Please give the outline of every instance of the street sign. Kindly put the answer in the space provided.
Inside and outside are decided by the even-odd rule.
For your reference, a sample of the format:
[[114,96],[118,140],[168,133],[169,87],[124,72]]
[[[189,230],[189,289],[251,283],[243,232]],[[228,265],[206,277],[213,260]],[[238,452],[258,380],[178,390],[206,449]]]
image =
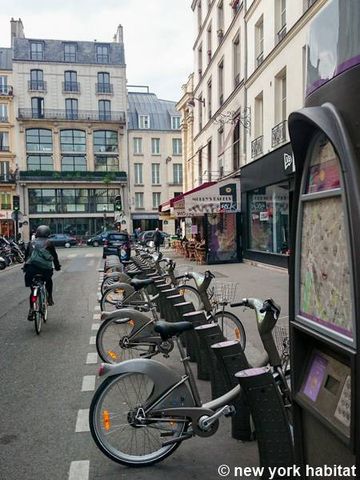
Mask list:
[[21,222],[23,219],[23,214],[19,211],[13,211],[11,214],[11,219],[15,221],[16,221],[16,219]]

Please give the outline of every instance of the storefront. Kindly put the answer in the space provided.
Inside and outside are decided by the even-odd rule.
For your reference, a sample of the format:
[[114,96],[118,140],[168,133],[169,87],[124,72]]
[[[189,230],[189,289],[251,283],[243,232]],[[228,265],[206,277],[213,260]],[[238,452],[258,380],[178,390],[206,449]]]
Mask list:
[[0,210],[0,236],[4,236],[11,237],[15,235],[14,221],[11,219],[11,215],[12,211],[10,210]]
[[290,249],[289,241],[290,217],[294,177],[294,164],[291,145],[287,144],[282,147],[241,168],[242,209],[243,219],[243,254],[244,258],[287,268]]

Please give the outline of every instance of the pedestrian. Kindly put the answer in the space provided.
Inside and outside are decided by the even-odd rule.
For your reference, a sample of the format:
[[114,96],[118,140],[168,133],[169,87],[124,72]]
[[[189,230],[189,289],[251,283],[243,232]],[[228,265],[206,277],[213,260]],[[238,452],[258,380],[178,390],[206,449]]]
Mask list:
[[155,249],[158,253],[160,251],[160,247],[162,240],[162,236],[160,230],[159,232],[159,228],[156,228],[153,235],[153,239],[155,247]]
[[31,239],[29,240],[34,241],[36,237],[35,234],[35,230],[33,230],[31,235]]
[[178,226],[176,230],[176,235],[178,238],[179,241],[181,238],[181,228]]

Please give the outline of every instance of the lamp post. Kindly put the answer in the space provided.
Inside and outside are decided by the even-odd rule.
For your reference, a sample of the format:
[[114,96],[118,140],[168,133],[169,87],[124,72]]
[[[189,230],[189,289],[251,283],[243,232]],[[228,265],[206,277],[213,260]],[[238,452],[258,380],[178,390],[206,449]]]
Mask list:
[[103,207],[103,230],[105,233],[106,229],[106,217],[107,207],[105,204]]

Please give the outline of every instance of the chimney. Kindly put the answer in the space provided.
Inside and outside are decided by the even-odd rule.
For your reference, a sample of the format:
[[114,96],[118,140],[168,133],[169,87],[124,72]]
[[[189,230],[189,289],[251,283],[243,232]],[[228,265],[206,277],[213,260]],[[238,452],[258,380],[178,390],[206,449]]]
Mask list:
[[114,41],[118,43],[123,43],[123,29],[122,25],[119,25],[117,29],[116,34],[114,36]]
[[20,20],[15,20],[11,17],[11,45],[13,48],[14,44],[14,39],[17,38],[25,38],[24,30],[23,25],[21,18],[18,19]]

